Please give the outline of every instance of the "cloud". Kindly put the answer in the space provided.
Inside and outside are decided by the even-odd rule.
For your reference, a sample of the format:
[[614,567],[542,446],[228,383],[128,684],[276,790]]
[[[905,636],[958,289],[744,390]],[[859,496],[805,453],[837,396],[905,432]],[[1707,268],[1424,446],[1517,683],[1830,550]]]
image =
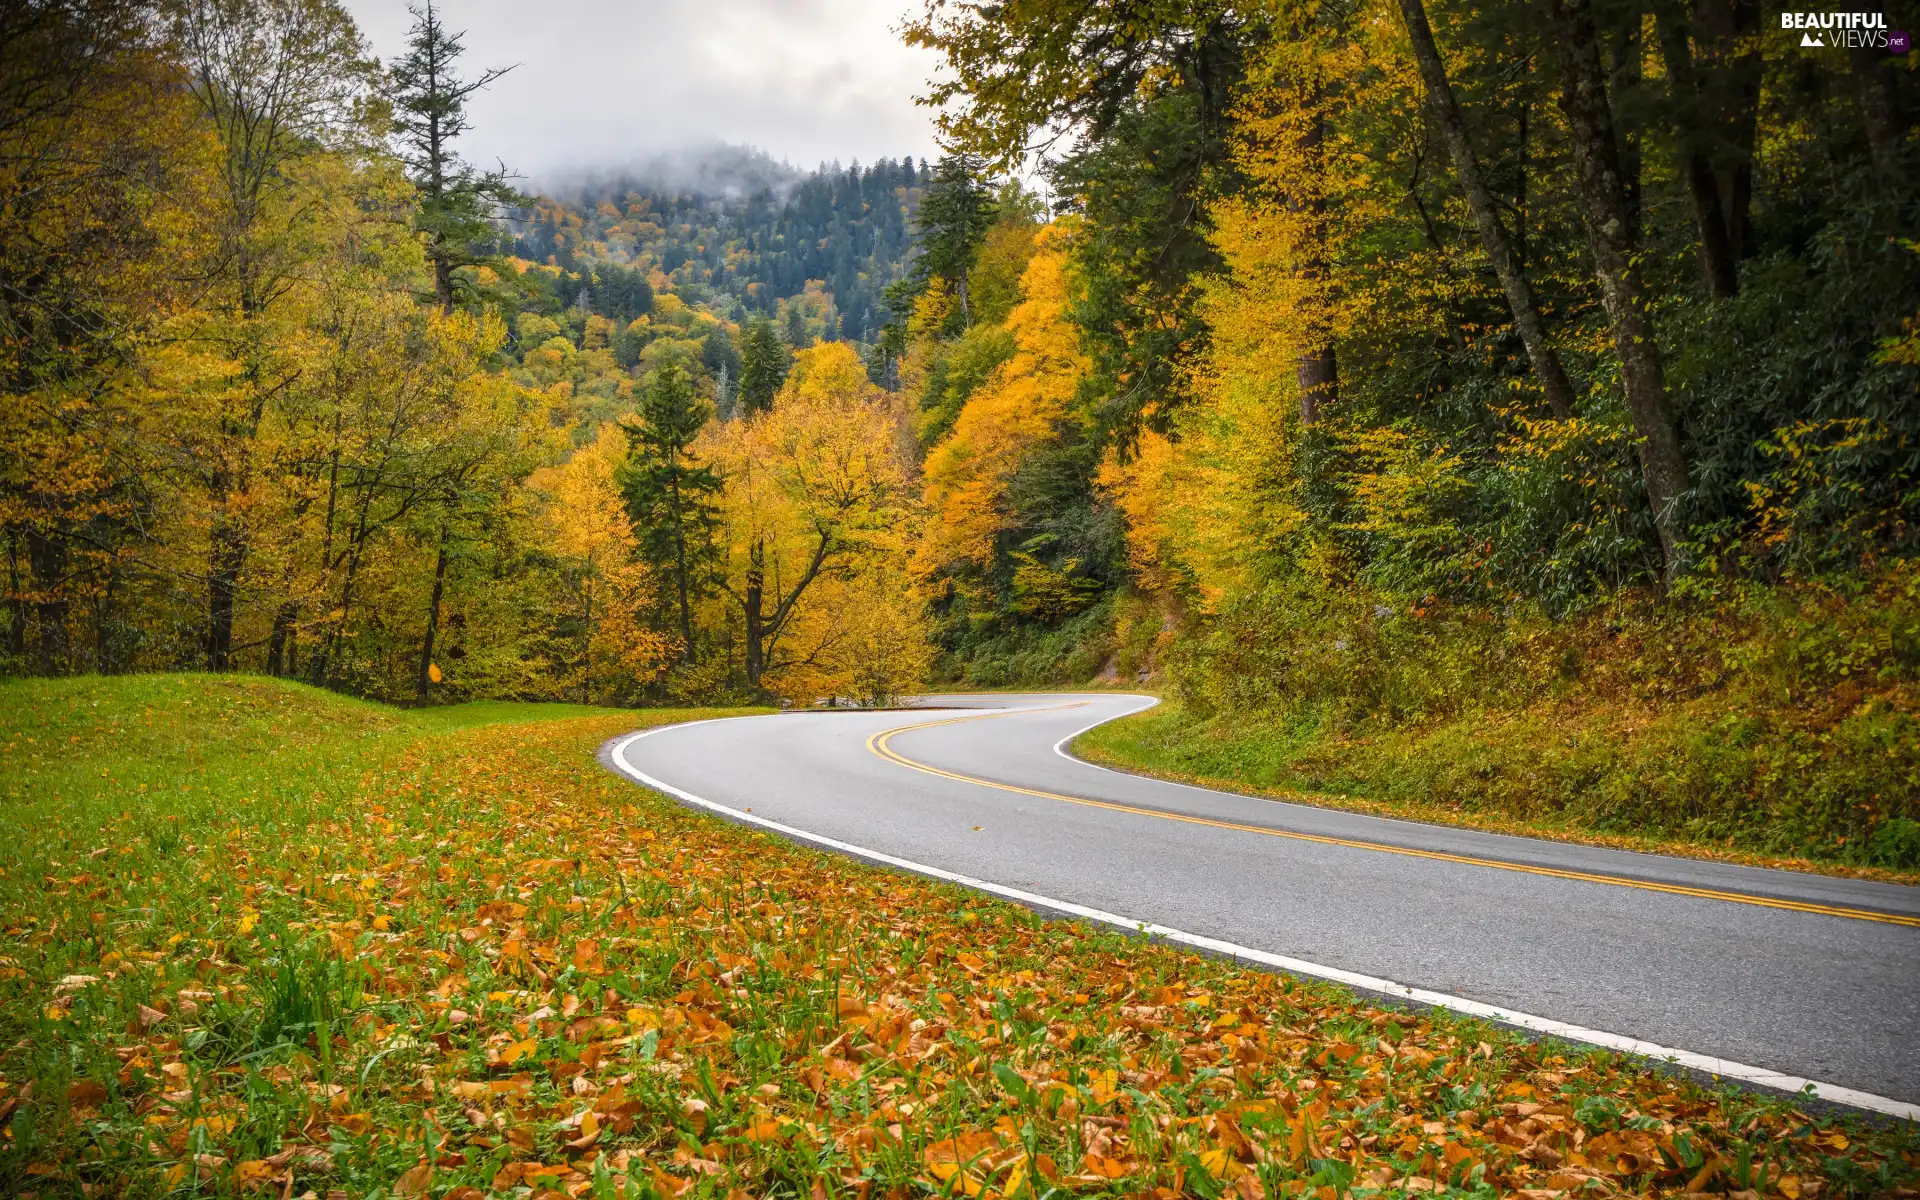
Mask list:
[[[439,9],[450,27],[465,30],[463,75],[515,63],[515,69],[469,103],[473,128],[457,148],[470,160],[489,164],[496,159],[532,178],[635,163],[674,148],[720,141],[756,146],[799,166],[937,153],[929,111],[912,103],[936,68],[934,55],[902,45],[895,31],[917,0],[448,0]],[[378,55],[389,62],[402,51],[410,19],[404,0],[344,0]]]

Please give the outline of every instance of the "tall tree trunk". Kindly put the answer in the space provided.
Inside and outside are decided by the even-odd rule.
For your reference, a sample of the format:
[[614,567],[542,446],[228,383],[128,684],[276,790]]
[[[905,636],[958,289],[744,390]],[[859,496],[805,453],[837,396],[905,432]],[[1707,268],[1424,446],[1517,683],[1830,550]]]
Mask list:
[[593,559],[590,551],[586,561],[586,571],[583,578],[584,628],[581,703],[586,704],[591,703],[593,617],[593,597],[592,592],[593,570]]
[[70,606],[67,589],[70,558],[68,546],[59,538],[29,527],[26,535],[29,561],[34,579],[33,611],[35,630],[33,650],[36,672],[47,676],[63,673],[72,667],[69,628]]
[[1580,202],[1595,261],[1596,273],[1622,372],[1626,405],[1638,438],[1637,448],[1663,556],[1663,577],[1669,582],[1678,574],[1680,534],[1678,500],[1687,487],[1686,467],[1663,379],[1662,364],[1648,313],[1646,291],[1634,261],[1636,249],[1622,182],[1596,31],[1586,0],[1549,0],[1564,77],[1560,103],[1568,122]]
[[1619,153],[1622,188],[1633,238],[1637,243],[1642,231],[1642,188],[1641,119],[1635,101],[1642,78],[1640,55],[1642,47],[1639,16],[1636,9],[1631,17],[1613,30],[1608,49],[1608,88],[1614,115],[1616,145]]
[[678,455],[672,462],[677,471],[670,478],[670,496],[674,526],[676,584],[679,612],[679,622],[682,641],[682,662],[690,664],[693,660],[694,650],[692,630],[684,519],[678,486]]
[[1300,356],[1296,362],[1296,375],[1300,394],[1299,402],[1302,425],[1311,427],[1317,423],[1324,408],[1338,399],[1338,377],[1336,351],[1331,345],[1324,345]]
[[227,514],[216,514],[209,551],[208,598],[208,623],[206,643],[207,669],[214,672],[224,672],[233,669],[232,648],[238,582],[246,557],[245,531]]
[[[1517,177],[1515,183],[1515,227],[1513,231],[1511,253],[1517,276],[1525,284],[1528,257],[1529,181],[1531,167],[1530,102],[1523,97],[1517,117]],[[1558,356],[1547,345],[1554,366],[1559,367]],[[1527,309],[1538,320],[1537,306],[1529,305]],[[1494,229],[1504,232],[1495,213]],[[1532,59],[1528,57],[1527,65],[1530,72]],[[1530,286],[1527,293],[1531,297]]]
[[416,686],[417,698],[422,704],[427,700],[432,682],[431,673],[440,612],[444,591],[444,581],[448,559],[449,525],[443,520],[440,531],[434,578],[421,654],[418,666]]
[[94,617],[94,670],[102,674],[117,674],[131,665],[120,661],[116,653],[112,634],[121,578],[121,562],[116,556],[110,560],[106,585],[95,604]]
[[295,674],[294,654],[297,622],[300,609],[298,602],[289,600],[282,603],[275,611],[267,647],[266,670],[269,675],[276,677],[286,677]]
[[10,615],[7,644],[10,659],[16,663],[24,662],[27,654],[29,618],[24,581],[21,570],[19,545],[22,535],[18,530],[8,529],[8,591]]
[[1518,332],[1555,418],[1570,419],[1574,411],[1574,391],[1555,350],[1548,340],[1535,297],[1513,244],[1509,239],[1479,165],[1421,0],[1400,0],[1426,90],[1430,111],[1441,130],[1484,249],[1504,290]]
[[1750,254],[1748,231],[1763,63],[1760,50],[1761,14],[1759,0],[1695,0],[1694,25],[1701,53],[1694,72],[1710,141],[1708,148],[1729,248],[1735,263]]
[[1885,63],[1888,56],[1877,47],[1856,47],[1849,50],[1851,84],[1865,129],[1874,173],[1883,184],[1896,183],[1900,168],[1900,151],[1903,133]]
[[745,628],[745,670],[749,688],[759,688],[764,665],[764,613],[764,559],[762,543],[756,542],[749,551],[749,563],[744,582],[743,608]]
[[1729,235],[1720,181],[1709,155],[1709,139],[1699,81],[1691,50],[1689,30],[1679,7],[1670,5],[1659,10],[1659,30],[1673,108],[1682,124],[1683,168],[1696,235],[1697,257],[1707,295],[1718,300],[1736,295],[1738,253]]
[[330,627],[320,653],[315,656],[311,670],[312,682],[320,686],[332,686],[337,677],[337,665],[354,601],[358,570],[368,535],[368,521],[372,498],[371,489],[363,500],[345,552],[345,572],[338,605],[329,619]]
[[436,251],[432,257],[436,297],[445,315],[451,315],[454,307],[454,295],[452,275],[453,265],[449,258],[443,253]]

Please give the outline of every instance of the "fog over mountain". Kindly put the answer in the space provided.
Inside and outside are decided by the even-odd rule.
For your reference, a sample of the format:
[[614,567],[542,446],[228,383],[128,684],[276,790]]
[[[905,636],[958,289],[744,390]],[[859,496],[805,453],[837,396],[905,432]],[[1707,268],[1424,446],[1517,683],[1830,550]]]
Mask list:
[[[465,31],[461,75],[470,78],[485,68],[513,65],[513,70],[470,101],[471,129],[459,144],[468,159],[490,164],[497,159],[536,183],[675,158],[681,149],[721,142],[756,146],[804,171],[824,162],[938,155],[929,111],[913,103],[937,65],[934,55],[902,45],[896,32],[903,19],[920,8],[916,0],[649,0],[616,4],[598,0],[553,0],[531,7],[508,0],[460,0],[441,9],[450,26]],[[389,62],[403,51],[411,19],[406,0],[344,0],[377,55]]]
[[781,161],[757,147],[714,141],[637,156],[623,163],[611,157],[593,165],[566,167],[550,171],[531,181],[530,189],[562,199],[616,197],[629,190],[735,199],[766,189],[784,198],[804,175],[803,167]]

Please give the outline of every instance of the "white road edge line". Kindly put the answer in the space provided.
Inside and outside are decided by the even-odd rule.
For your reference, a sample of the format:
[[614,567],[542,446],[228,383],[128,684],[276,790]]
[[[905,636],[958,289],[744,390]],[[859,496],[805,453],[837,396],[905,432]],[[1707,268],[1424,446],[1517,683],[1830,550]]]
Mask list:
[[[1141,934],[1293,973],[1329,980],[1369,992],[1396,997],[1666,1063],[1773,1090],[1809,1094],[1829,1102],[1920,1122],[1920,1105],[1606,1032],[1501,1008],[1454,995],[1406,986],[1386,979],[1324,965],[1128,917],[961,874],[818,834],[711,801],[646,774],[625,760],[626,749],[640,739],[701,722],[690,722],[639,731],[618,741],[609,752],[615,767],[645,786],[726,817],[806,842],[1030,905],[1034,905],[1126,931]],[[1116,717],[1088,724],[1087,729]]]

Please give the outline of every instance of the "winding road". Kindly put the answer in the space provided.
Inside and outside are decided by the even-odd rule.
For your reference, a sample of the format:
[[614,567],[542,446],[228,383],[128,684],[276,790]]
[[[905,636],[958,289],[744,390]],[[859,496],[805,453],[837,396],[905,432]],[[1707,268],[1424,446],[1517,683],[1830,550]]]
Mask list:
[[1763,1087],[1814,1091],[1832,1101],[1920,1121],[1920,888],[1634,853],[1366,816],[1180,785],[1108,770],[1071,757],[1065,746],[1079,731],[1152,705],[1147,697],[1105,693],[923,697],[915,711],[795,713],[691,723],[634,734],[609,746],[611,766],[680,800],[829,849],[967,884],[1048,910],[1123,926],[1263,964],[1664,1059]]

